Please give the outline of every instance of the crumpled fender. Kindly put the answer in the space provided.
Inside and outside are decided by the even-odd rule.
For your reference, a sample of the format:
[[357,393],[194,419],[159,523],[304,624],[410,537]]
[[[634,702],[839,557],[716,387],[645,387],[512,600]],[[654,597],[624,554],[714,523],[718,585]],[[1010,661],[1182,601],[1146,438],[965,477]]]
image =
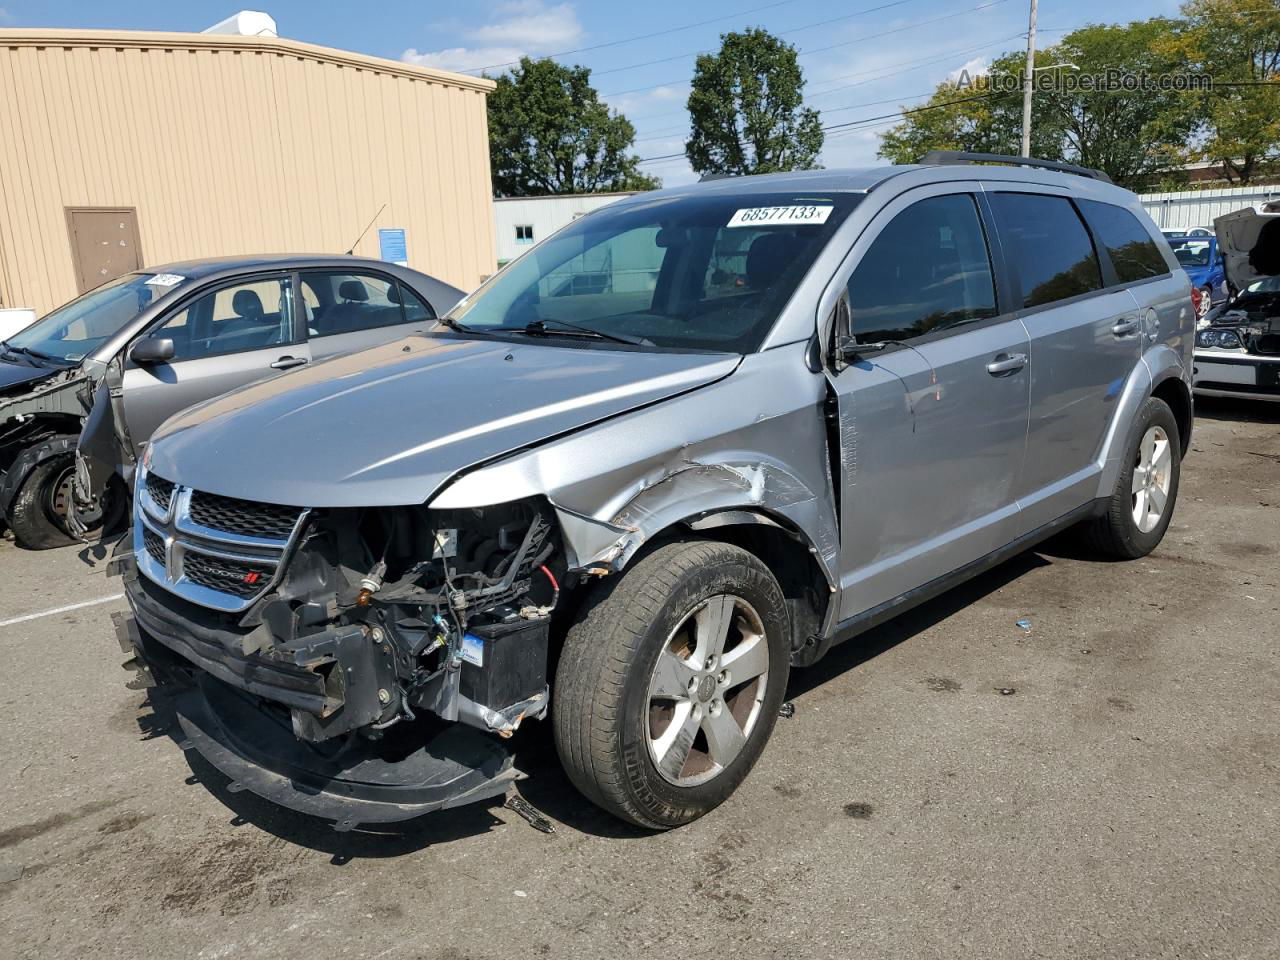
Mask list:
[[546,496],[557,512],[571,567],[603,574],[620,571],[645,543],[678,523],[695,523],[710,515],[734,511],[783,527],[806,543],[830,583],[835,583],[838,536],[824,416],[825,380],[806,366],[806,344],[800,343],[748,356],[734,373],[717,383],[510,456],[457,477],[428,505],[443,509],[478,507],[533,496]]

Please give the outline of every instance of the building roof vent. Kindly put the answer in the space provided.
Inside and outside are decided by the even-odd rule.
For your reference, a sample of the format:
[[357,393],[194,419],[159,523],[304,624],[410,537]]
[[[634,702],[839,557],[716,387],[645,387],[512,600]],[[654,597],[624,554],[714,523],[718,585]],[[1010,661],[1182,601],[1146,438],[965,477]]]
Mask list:
[[278,37],[276,22],[269,14],[257,11],[243,10],[201,31],[206,34],[224,34],[244,36]]

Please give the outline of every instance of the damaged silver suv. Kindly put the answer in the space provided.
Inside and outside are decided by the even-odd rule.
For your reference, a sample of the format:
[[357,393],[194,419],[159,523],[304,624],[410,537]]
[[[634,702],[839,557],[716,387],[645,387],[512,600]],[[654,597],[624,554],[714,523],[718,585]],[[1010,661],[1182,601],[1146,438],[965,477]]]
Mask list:
[[635,196],[581,218],[503,270],[429,331],[214,399],[168,421],[153,437],[137,475],[132,551],[122,562],[132,613],[118,628],[141,683],[174,683],[185,742],[246,790],[349,829],[497,796],[518,776],[506,740],[522,725],[549,716],[563,767],[585,796],[625,820],[654,829],[686,824],[728,798],[761,754],[783,702],[790,668],[1071,525],[1111,557],[1142,557],[1159,543],[1170,521],[1191,426],[1192,307],[1188,280],[1133,196],[1084,168],[979,156],[932,156],[920,165],[726,179]]

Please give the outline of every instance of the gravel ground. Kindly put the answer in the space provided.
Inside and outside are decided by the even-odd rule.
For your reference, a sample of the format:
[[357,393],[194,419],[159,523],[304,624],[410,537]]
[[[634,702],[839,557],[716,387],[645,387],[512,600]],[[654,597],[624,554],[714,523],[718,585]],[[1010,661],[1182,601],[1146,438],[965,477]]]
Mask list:
[[[1280,410],[1203,402],[1174,525],[1160,550],[1142,562],[1092,563],[1063,548],[1028,554],[843,648],[791,681],[796,717],[781,721],[761,762],[735,797],[709,817],[676,832],[654,836],[627,829],[581,800],[558,770],[545,730],[521,734],[522,794],[556,823],[548,837],[496,804],[437,814],[388,835],[343,834],[227,789],[225,777],[176,748],[165,707],[126,689],[109,618],[119,599],[0,626],[6,665],[0,703],[0,955],[18,957],[325,957],[465,958],[731,955],[744,958],[1272,958],[1280,956],[1280,596],[1275,546],[1280,539]],[[0,620],[119,594],[90,549],[27,553],[0,544]]]

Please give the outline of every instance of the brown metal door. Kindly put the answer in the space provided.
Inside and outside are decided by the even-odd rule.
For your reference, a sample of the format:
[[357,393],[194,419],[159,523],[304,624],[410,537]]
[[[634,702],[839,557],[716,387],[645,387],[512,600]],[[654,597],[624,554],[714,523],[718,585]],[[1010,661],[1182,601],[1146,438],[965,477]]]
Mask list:
[[66,213],[74,266],[76,273],[78,292],[83,293],[119,276],[140,268],[142,264],[135,208],[67,208]]

